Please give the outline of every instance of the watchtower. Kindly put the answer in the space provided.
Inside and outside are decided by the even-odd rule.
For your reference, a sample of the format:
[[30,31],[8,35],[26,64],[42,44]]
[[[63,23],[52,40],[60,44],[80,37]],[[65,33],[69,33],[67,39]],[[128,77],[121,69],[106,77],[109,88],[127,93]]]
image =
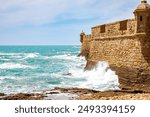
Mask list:
[[141,4],[137,7],[135,11],[134,11],[136,23],[136,33],[147,33],[145,34],[150,33],[150,6],[147,2],[147,0],[141,0]]
[[80,34],[80,41],[82,44],[83,40],[85,33],[82,31]]

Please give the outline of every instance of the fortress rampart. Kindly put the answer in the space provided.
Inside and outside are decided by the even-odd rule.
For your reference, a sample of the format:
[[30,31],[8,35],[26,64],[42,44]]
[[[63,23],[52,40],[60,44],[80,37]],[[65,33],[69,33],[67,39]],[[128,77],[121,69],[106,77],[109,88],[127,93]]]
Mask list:
[[128,19],[130,20],[126,20],[113,23],[106,24],[98,26],[93,27],[92,29],[92,33],[94,38],[104,38],[117,36],[130,35],[135,33],[135,27],[136,23],[134,19]]
[[122,86],[124,86],[128,83],[129,84],[142,84],[140,83],[146,84],[150,83],[150,5],[144,0],[141,3],[134,12],[135,16],[135,18],[107,24],[92,27],[92,31],[90,35],[85,35],[84,31],[80,35],[80,40],[82,44],[81,53],[80,55],[85,56],[87,61],[87,64],[85,68],[87,70],[91,69],[100,61],[107,61],[110,65],[111,68],[116,71],[116,72],[119,76],[119,79]]

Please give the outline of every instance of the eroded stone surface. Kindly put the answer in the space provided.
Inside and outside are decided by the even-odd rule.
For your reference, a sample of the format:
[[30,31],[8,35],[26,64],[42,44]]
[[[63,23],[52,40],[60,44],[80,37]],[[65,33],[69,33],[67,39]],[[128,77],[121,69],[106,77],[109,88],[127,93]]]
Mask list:
[[[84,35],[86,34],[80,35],[81,37],[82,43],[81,54],[79,54],[86,57],[87,63],[85,67],[85,70],[89,70],[94,68],[93,67],[100,61],[107,61],[112,69],[117,72],[122,87],[143,88],[145,91],[146,87],[149,89],[150,79],[150,22],[150,8],[142,9],[139,10],[139,6],[138,8],[134,11],[135,17],[134,19],[130,19],[112,23],[102,25],[98,26],[92,27],[92,31],[90,35]],[[145,6],[149,5],[146,1],[146,3],[141,2],[140,6]]]

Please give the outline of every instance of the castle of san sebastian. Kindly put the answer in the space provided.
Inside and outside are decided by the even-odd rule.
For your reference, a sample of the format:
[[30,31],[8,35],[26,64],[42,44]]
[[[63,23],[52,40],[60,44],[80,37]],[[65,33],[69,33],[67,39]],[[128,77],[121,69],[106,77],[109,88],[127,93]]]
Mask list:
[[121,85],[125,88],[126,84],[131,84],[132,87],[137,86],[141,84],[141,83],[145,84],[145,85],[150,83],[150,6],[146,0],[142,0],[140,4],[138,6],[134,11],[134,18],[121,21],[117,21],[117,22],[100,25],[92,27],[91,32],[91,34],[87,35],[83,32],[80,33],[80,40],[82,44],[81,52],[80,55],[85,56],[87,61],[86,67],[85,68],[86,70],[91,69],[100,61],[107,61],[109,64],[111,69],[117,72],[115,73],[118,74]]

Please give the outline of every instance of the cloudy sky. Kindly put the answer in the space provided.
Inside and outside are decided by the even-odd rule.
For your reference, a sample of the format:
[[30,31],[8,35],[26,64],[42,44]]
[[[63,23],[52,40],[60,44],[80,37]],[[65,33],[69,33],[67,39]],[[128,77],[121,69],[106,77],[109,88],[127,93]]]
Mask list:
[[137,6],[140,2],[140,0],[0,0],[0,45],[80,45],[79,38],[79,34],[83,29],[87,35],[90,31],[91,26],[124,19],[133,18],[133,11]]

